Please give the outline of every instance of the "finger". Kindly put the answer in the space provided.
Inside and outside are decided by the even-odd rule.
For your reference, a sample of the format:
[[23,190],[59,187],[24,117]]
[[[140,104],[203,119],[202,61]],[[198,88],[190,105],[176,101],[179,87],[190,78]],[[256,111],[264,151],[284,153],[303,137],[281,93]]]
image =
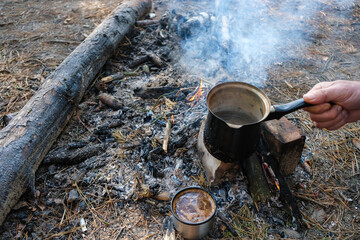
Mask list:
[[314,113],[310,113],[310,117],[313,121],[320,122],[327,122],[335,119],[338,118],[341,113],[343,109],[341,106],[335,105],[334,106],[330,106],[332,107],[327,111],[318,113],[316,112]]
[[337,117],[328,121],[319,122],[319,121],[314,122],[314,125],[318,128],[325,128],[329,130],[335,130],[341,127],[347,123],[348,121],[348,114],[346,111],[342,111]]
[[349,123],[352,122],[358,121],[360,118],[360,110],[351,110],[353,111],[349,111],[349,115],[348,120]]
[[304,108],[302,108],[306,111],[310,113],[318,114],[323,113],[330,110],[331,106],[332,108],[331,104],[327,103],[322,103],[324,104],[320,104],[309,107]]
[[330,126],[332,127],[328,127],[325,129],[332,130],[336,130],[344,126],[347,122],[342,121],[338,123],[335,125]]

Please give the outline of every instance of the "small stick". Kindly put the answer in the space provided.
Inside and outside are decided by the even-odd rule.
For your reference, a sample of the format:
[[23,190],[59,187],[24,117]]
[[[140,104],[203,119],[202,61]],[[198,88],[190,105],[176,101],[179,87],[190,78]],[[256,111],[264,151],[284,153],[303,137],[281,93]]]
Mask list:
[[99,94],[98,98],[101,102],[115,110],[118,110],[122,108],[122,103],[118,100],[113,97],[113,96],[106,93],[103,93]]
[[358,161],[356,155],[357,154],[354,154],[356,167],[357,171],[358,173],[359,171],[359,166]]
[[148,54],[149,59],[153,62],[156,67],[162,67],[163,63],[163,62],[160,57],[159,57],[153,53],[149,53],[151,54]]
[[175,231],[172,219],[171,217],[166,217],[168,218],[165,218],[164,222],[165,236],[162,238],[165,240],[173,240],[177,239],[175,237]]
[[109,83],[115,80],[119,80],[123,78],[124,76],[124,74],[120,72],[113,74],[109,76],[102,78],[100,81],[104,83]]
[[138,66],[144,63],[149,60],[149,56],[147,55],[143,55],[145,56],[141,56],[132,61],[129,65],[130,68],[133,68]]
[[160,20],[138,20],[137,22],[136,20],[136,25],[139,26],[145,26],[159,24],[160,22]]
[[238,237],[238,235],[232,223],[233,222],[231,218],[227,216],[224,212],[220,212],[219,211],[218,216],[225,225],[227,229],[231,232],[232,235],[236,237],[237,235]]
[[165,153],[167,153],[168,147],[168,143],[171,132],[172,126],[171,122],[168,120],[166,124],[165,135],[164,133],[163,149]]

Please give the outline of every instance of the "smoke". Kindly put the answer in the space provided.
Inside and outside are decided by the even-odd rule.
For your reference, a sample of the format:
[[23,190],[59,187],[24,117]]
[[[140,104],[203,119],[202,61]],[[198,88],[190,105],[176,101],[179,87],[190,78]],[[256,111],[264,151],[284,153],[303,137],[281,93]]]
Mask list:
[[178,23],[178,29],[183,38],[182,46],[184,54],[181,60],[182,65],[193,74],[214,82],[231,80],[236,81],[249,82],[260,87],[267,78],[267,71],[273,64],[282,62],[293,58],[298,54],[305,51],[308,37],[314,29],[314,24],[311,24],[319,10],[327,6],[337,4],[343,7],[350,7],[353,2],[349,0],[343,1],[320,1],[264,0],[217,0],[213,1],[207,0],[207,6],[211,8],[203,13],[199,12],[188,16],[186,21]]

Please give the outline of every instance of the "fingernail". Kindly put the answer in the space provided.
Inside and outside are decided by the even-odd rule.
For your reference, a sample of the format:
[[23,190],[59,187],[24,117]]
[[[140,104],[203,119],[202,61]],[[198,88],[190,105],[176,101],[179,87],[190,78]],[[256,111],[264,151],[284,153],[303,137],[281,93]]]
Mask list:
[[316,97],[316,95],[312,93],[306,93],[303,97],[308,99],[309,100],[314,100]]
[[341,112],[342,111],[342,107],[338,105],[336,110],[338,111],[336,112]]

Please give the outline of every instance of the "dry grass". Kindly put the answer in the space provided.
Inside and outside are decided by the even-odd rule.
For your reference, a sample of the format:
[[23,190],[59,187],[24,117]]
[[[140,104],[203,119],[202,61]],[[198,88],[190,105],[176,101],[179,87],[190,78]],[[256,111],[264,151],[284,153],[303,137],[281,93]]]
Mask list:
[[[112,9],[118,5],[119,1],[111,0],[106,2],[85,0],[77,1],[69,0],[57,1],[49,3],[46,1],[34,2],[5,0],[0,3],[0,91],[0,120],[5,115],[9,113],[16,112],[22,108],[41,85],[48,74],[52,72],[72,51],[77,45],[81,43],[102,20],[110,13]],[[0,129],[3,125],[4,124],[0,124]]]

